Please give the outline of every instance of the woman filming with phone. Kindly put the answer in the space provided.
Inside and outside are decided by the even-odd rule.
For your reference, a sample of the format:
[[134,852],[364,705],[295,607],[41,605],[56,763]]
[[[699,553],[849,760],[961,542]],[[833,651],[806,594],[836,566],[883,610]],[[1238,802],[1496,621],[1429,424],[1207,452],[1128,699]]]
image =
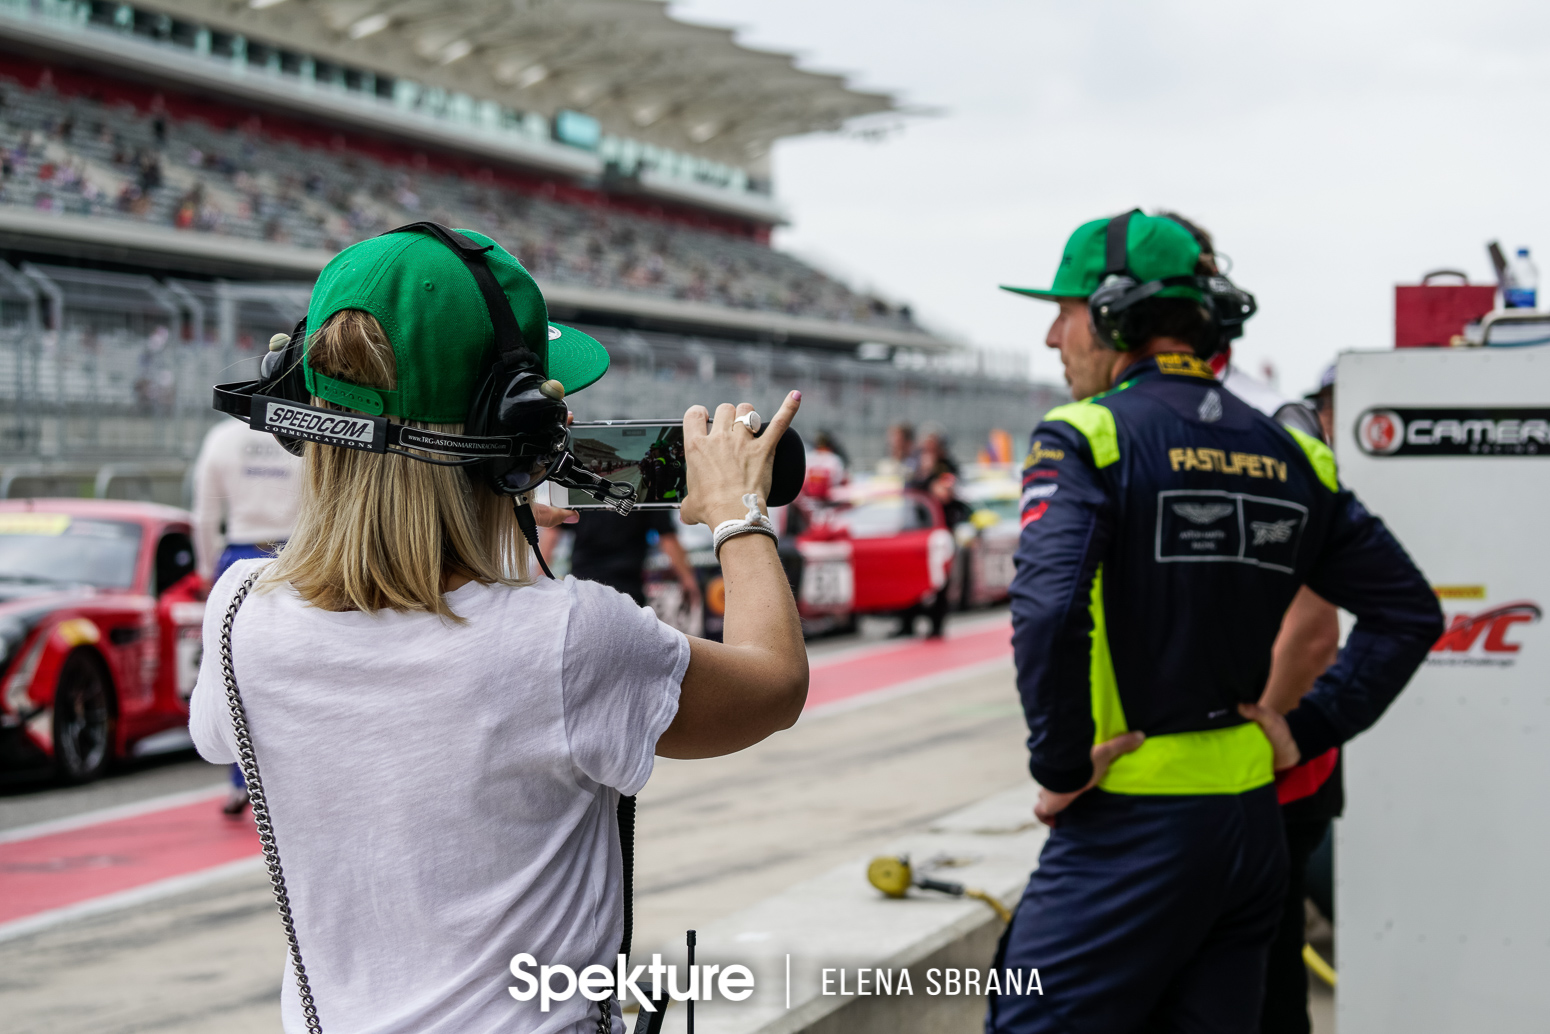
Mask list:
[[[497,440],[470,425],[481,386],[516,369],[551,397],[583,389],[607,371],[607,351],[585,334],[549,323],[539,289],[512,256],[481,234],[436,229],[392,233],[346,248],[320,274],[292,365],[249,387],[253,428],[287,425],[308,439],[296,530],[277,559],[236,563],[210,593],[203,665],[191,703],[191,735],[207,761],[253,764],[262,777],[253,805],[262,838],[272,835],[282,919],[295,930],[281,996],[284,1029],[462,1033],[623,1031],[618,1000],[517,1001],[509,991],[511,957],[525,951],[547,965],[613,967],[624,929],[617,802],[645,786],[655,757],[706,758],[739,751],[796,722],[809,677],[799,618],[772,536],[757,515],[770,490],[775,445],[799,408],[793,391],[758,438],[747,405],[691,408],[682,418],[688,477],[683,518],[716,527],[727,597],[724,643],[687,638],[621,593],[594,583],[536,577],[510,493],[526,477],[517,467],[492,479],[436,449]],[[305,376],[305,401],[284,400],[279,377]],[[537,524],[554,527],[572,512],[534,505]],[[512,317],[528,352],[501,341]],[[530,398],[512,388],[498,403]]]

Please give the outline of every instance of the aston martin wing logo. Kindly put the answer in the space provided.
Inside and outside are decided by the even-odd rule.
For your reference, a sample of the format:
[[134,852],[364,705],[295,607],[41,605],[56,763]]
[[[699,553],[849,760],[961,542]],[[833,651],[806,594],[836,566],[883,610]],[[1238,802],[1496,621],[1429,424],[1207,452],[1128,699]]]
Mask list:
[[1291,539],[1293,530],[1297,522],[1294,518],[1270,522],[1256,521],[1251,522],[1251,528],[1253,535],[1253,545],[1257,545],[1286,543]]
[[1235,508],[1232,504],[1218,503],[1177,503],[1172,506],[1173,512],[1197,525],[1206,525],[1211,524],[1235,512]]

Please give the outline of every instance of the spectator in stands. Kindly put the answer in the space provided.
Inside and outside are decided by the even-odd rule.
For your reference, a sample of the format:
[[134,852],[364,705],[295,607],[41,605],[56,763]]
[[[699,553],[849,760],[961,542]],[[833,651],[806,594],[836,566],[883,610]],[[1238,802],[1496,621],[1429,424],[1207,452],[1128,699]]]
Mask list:
[[[0,127],[18,189],[7,190],[4,202],[124,218],[154,219],[176,227],[331,250],[417,218],[431,217],[451,225],[486,226],[522,239],[522,263],[542,277],[736,307],[866,323],[911,327],[910,315],[753,240],[601,207],[562,201],[542,188],[533,195],[434,168],[417,168],[413,176],[376,157],[345,149],[309,147],[288,141],[260,140],[256,119],[233,112],[241,151],[234,153],[231,133],[196,121],[174,120],[158,109],[144,115],[86,98],[65,99],[50,90],[33,90],[22,106],[14,93],[4,111],[10,123]],[[74,154],[53,164],[71,168],[74,182],[39,191],[35,163],[45,160],[33,138],[40,128]],[[204,198],[187,199],[187,182],[169,182],[163,156],[209,176]],[[227,203],[223,185],[247,203]],[[85,188],[110,166],[116,175]],[[15,124],[24,106],[31,124]],[[98,198],[117,199],[111,206],[94,204]]]
[[[212,586],[235,561],[274,555],[290,535],[295,524],[303,460],[288,453],[271,435],[253,433],[245,423],[225,418],[207,433],[195,463],[194,490],[194,535],[197,570]],[[239,764],[231,766],[231,790],[221,809],[227,816],[239,816],[250,802]]]

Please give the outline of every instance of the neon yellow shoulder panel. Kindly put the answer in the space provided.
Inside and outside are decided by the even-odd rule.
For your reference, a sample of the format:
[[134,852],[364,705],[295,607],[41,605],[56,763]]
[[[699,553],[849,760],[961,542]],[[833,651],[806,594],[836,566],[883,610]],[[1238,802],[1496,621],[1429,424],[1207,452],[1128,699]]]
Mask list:
[[1339,492],[1339,486],[1336,463],[1332,451],[1325,443],[1302,431],[1288,427],[1289,431],[1307,456],[1319,480],[1332,492]]
[[1095,466],[1101,469],[1119,460],[1119,451],[1114,414],[1107,408],[1088,400],[1058,406],[1045,415],[1045,420],[1059,420],[1069,423],[1084,434],[1093,453]]

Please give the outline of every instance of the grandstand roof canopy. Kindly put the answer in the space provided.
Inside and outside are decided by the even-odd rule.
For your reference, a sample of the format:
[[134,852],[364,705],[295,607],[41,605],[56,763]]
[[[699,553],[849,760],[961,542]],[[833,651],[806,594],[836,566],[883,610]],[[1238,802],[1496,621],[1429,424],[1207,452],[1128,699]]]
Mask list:
[[781,137],[838,128],[851,118],[898,109],[892,95],[851,90],[842,77],[797,69],[793,55],[737,45],[732,30],[684,23],[669,17],[665,0],[148,0],[167,13],[349,64],[547,115],[566,108],[597,117],[604,131],[742,166],[759,165],[771,142]]

